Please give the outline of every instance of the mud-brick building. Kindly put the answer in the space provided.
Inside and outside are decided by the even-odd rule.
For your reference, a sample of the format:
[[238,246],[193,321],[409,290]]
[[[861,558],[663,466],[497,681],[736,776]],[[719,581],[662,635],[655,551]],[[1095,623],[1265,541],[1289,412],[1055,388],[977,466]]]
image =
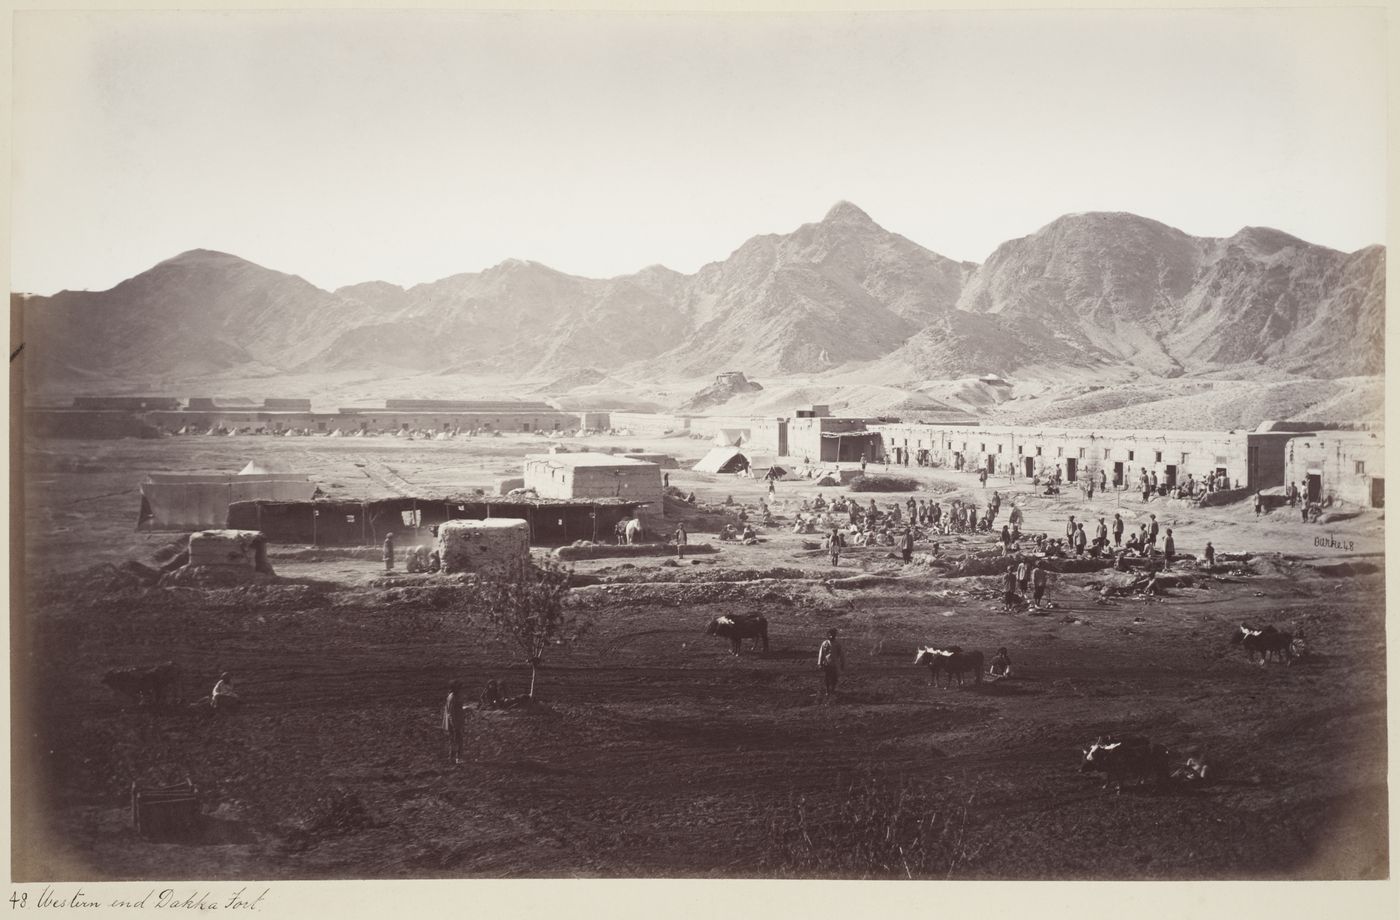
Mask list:
[[73,398],[72,409],[139,411],[164,410],[179,410],[181,401],[174,397],[146,396],[81,396]]
[[1299,484],[1309,501],[1323,501],[1330,496],[1334,500],[1365,507],[1384,508],[1384,438],[1381,432],[1339,431],[1291,435],[1287,441],[1285,461],[1287,481]]
[[1103,474],[1111,486],[1134,488],[1142,472],[1156,473],[1159,482],[1171,486],[1189,477],[1204,479],[1214,473],[1243,488],[1260,489],[1284,484],[1283,447],[1294,434],[1279,432],[1146,431],[1019,426],[882,424],[871,426],[881,437],[881,448],[894,462],[943,467],[971,470],[987,469],[991,475],[1030,479],[1059,469],[1069,483],[1090,475],[1098,482]]
[[872,461],[879,455],[880,435],[867,427],[874,419],[840,417],[804,416],[787,419],[786,450],[776,451],[779,455],[798,459],[805,458],[815,462],[859,462],[863,456]]
[[599,453],[564,453],[560,454],[531,454],[524,458],[524,488],[535,490],[540,499],[623,499],[644,504],[640,512],[647,517],[664,517],[662,476],[659,464]]

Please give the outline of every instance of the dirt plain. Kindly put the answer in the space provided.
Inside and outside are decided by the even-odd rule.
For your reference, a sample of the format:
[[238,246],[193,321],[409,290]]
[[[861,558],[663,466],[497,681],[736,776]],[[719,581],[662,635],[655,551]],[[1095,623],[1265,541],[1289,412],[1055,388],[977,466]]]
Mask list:
[[[835,573],[812,539],[783,530],[694,559],[601,559],[578,563],[574,602],[593,626],[582,641],[550,652],[533,712],[472,712],[465,764],[447,764],[439,712],[447,682],[502,678],[521,693],[529,673],[475,627],[463,591],[437,582],[378,588],[375,551],[274,546],[279,582],[237,589],[108,589],[93,566],[151,556],[174,535],[135,533],[140,479],[158,470],[233,470],[258,457],[309,473],[333,496],[385,494],[374,473],[383,467],[429,494],[487,488],[547,442],[533,435],[447,442],[311,438],[172,438],[156,441],[32,442],[25,453],[27,603],[12,622],[18,748],[15,796],[15,880],[568,876],[611,877],[774,877],[815,871],[775,860],[774,828],[800,799],[811,816],[833,815],[860,775],[918,790],[941,811],[945,860],[908,874],[955,878],[1173,879],[1380,878],[1388,875],[1383,519],[1369,510],[1306,526],[1286,507],[1257,519],[1246,506],[1205,509],[1123,495],[1032,497],[1028,482],[990,483],[1023,506],[1028,529],[1060,533],[1065,517],[1122,513],[1131,527],[1149,510],[1176,532],[1178,551],[1252,554],[1160,599],[1097,597],[1102,572],[1058,576],[1047,616],[1002,611],[995,577],[951,578],[929,565],[902,566],[886,548],[850,550]],[[1113,793],[1078,771],[1081,745],[1106,732],[1135,732],[1211,763],[1212,783]],[[221,670],[232,671],[249,705],[226,720],[189,707],[161,713],[134,708],[100,682],[107,668],[169,660],[184,667],[187,697],[202,695]],[[130,785],[190,777],[200,789],[207,829],[196,843],[151,843],[130,830]],[[928,643],[1011,651],[1017,676],[997,684],[934,689],[912,656]],[[1305,630],[1311,654],[1294,667],[1253,665],[1226,640],[1239,621]],[[731,656],[726,644],[701,634],[714,615],[753,609],[770,619],[772,651]],[[751,480],[678,471],[670,481],[706,502],[756,503],[764,488]],[[837,703],[821,703],[815,648],[830,626],[839,628],[850,665]],[[654,449],[692,460],[709,447],[703,440],[597,437],[591,446]],[[972,475],[915,469],[930,498],[983,496]],[[781,482],[775,510],[786,517],[803,497],[841,491]],[[711,538],[720,516],[692,514],[691,540]],[[990,549],[986,537],[943,544],[944,556]]]

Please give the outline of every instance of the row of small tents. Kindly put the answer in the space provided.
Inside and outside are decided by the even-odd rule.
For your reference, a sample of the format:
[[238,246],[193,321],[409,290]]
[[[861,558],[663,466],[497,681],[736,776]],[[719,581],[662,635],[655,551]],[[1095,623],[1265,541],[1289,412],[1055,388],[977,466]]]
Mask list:
[[328,432],[297,428],[269,429],[264,427],[242,426],[232,428],[214,427],[206,430],[184,425],[174,433],[178,435],[234,436],[260,433],[272,436],[294,437],[298,436],[339,437],[389,437],[446,441],[465,436],[474,436],[480,434],[490,435],[498,433],[491,429],[481,429],[463,430],[456,433],[446,431],[416,430],[369,431],[358,429],[347,431],[337,428]]

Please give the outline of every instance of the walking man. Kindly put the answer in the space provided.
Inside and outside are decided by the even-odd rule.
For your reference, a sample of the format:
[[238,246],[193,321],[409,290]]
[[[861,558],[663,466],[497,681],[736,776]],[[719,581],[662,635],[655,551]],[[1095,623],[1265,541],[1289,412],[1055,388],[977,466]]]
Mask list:
[[443,709],[443,729],[447,735],[449,760],[453,764],[460,764],[463,741],[464,713],[465,706],[462,696],[462,681],[452,681]]
[[837,641],[837,630],[833,628],[828,631],[828,637],[820,646],[817,658],[818,667],[823,673],[823,697],[834,697],[841,672],[845,669],[844,651]]
[[382,556],[386,572],[392,572],[394,569],[395,556],[394,533],[388,533],[385,538],[382,550]]

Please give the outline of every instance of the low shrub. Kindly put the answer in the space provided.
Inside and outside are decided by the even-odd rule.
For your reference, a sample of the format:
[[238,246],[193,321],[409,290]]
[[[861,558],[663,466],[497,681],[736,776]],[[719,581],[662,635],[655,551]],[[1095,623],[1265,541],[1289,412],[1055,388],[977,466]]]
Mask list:
[[764,871],[779,876],[868,879],[952,877],[957,868],[976,858],[966,839],[968,804],[953,804],[946,796],[932,793],[905,777],[881,778],[869,767],[841,780],[833,798],[792,794],[787,803],[770,809],[765,849],[761,860]]
[[851,492],[912,492],[921,490],[918,480],[903,477],[879,475],[861,475],[852,480],[848,486]]

